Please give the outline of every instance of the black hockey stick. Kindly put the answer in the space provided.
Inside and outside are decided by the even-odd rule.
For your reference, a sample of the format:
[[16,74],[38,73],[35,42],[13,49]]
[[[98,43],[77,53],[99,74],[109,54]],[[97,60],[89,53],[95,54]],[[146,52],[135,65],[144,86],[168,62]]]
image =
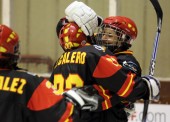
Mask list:
[[[159,0],[150,0],[156,12],[157,16],[157,29],[155,38],[154,43],[153,51],[152,53],[152,57],[150,63],[149,71],[149,75],[153,76],[154,74],[155,65],[157,52],[159,40],[162,26],[163,13],[160,5],[158,1]],[[142,122],[146,122],[148,109],[149,101],[150,100],[145,100],[144,102],[144,106],[143,113]]]

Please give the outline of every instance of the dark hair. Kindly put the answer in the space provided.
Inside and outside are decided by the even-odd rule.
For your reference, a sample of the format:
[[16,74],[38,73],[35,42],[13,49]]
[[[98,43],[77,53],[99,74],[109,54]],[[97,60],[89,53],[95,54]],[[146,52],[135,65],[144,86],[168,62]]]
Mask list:
[[57,24],[56,28],[56,32],[59,39],[59,34],[61,29],[64,25],[68,23],[68,20],[64,17],[62,18],[61,18]]

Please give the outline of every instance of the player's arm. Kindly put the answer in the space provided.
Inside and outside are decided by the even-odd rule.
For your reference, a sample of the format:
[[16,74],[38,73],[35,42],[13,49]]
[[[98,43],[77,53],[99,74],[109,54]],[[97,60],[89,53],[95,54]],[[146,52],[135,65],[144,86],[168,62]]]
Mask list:
[[[91,70],[92,73],[93,71],[93,76],[96,80],[97,82],[97,84],[99,84],[104,88],[109,90],[121,97],[126,98],[127,98],[135,88],[137,92],[138,90],[140,91],[135,94],[137,95],[146,94],[147,90],[145,89],[152,88],[148,85],[143,85],[144,87],[139,86],[142,84],[146,84],[147,83],[146,80],[145,81],[143,77],[140,77],[136,76],[136,74],[130,71],[123,67],[119,64],[114,56],[108,55],[103,52],[100,51],[97,53],[94,49],[93,54],[92,54],[88,56],[87,61],[91,62],[89,63]],[[159,84],[159,81],[158,80],[154,80],[153,79],[154,83]],[[159,85],[156,87],[155,85],[155,89],[159,87]],[[150,80],[149,78],[148,81]],[[100,54],[98,53],[100,52]],[[95,57],[95,59],[93,58]],[[94,55],[95,53],[95,56]],[[158,90],[159,92],[159,89]]]
[[[49,81],[45,79],[37,77],[34,77],[34,81],[36,82],[30,82],[28,87],[27,88],[29,89],[30,93],[32,93],[31,97],[30,97],[28,102],[27,105],[28,110],[30,111],[33,116],[32,119],[37,121],[38,122],[45,122],[49,121],[53,122],[58,121],[61,119],[65,120],[66,119],[70,116],[67,114],[70,113],[74,107],[72,103],[70,103],[64,102],[64,99],[62,95],[57,94],[57,92]],[[67,108],[67,113],[65,113]],[[63,109],[61,109],[62,106]],[[60,105],[61,107],[59,107]]]
[[[120,64],[128,70],[136,74],[136,76],[139,76],[140,78],[141,74],[141,68],[139,63],[133,55],[133,52],[131,51],[122,51],[124,52],[120,52],[116,54],[115,54],[117,58],[117,60],[119,63]],[[124,105],[124,109],[128,117],[130,117],[130,115],[132,115],[135,111],[135,107],[134,103],[136,100],[136,98],[142,98],[140,97],[132,96],[134,97],[133,100],[129,101],[125,100],[127,101],[124,101],[120,102]]]
[[45,122],[49,121],[51,122],[62,121],[66,121],[70,119],[77,121],[79,120],[79,116],[80,110],[85,109],[90,111],[96,109],[99,101],[104,100],[99,95],[94,92],[90,93],[90,95],[88,94],[86,94],[89,90],[85,88],[73,89],[63,93],[63,95],[59,94],[58,93],[54,88],[52,84],[47,80],[42,78],[36,77],[35,77],[31,80],[35,80],[35,82],[29,82],[28,86],[25,88],[29,89],[30,93],[28,94],[32,94],[27,103],[27,107],[30,112],[34,115],[32,119],[34,119],[38,122]]

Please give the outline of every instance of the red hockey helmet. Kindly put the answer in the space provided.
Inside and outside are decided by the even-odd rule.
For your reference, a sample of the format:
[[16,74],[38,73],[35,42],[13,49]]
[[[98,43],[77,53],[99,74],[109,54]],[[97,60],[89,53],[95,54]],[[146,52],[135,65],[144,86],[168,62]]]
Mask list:
[[[105,46],[109,48],[112,52],[120,50],[125,50],[131,47],[131,43],[132,43],[135,38],[136,40],[137,34],[137,28],[135,23],[130,19],[126,17],[122,16],[112,16],[105,18],[103,21],[103,23],[99,29],[98,33],[98,37],[97,38],[96,43],[105,45]],[[112,39],[115,41],[112,44],[111,41]],[[115,37],[114,38],[109,38],[109,36],[111,37]],[[106,43],[107,41],[107,45]]]
[[17,59],[18,61],[19,55],[19,40],[18,42],[19,37],[18,36],[13,30],[8,27],[4,25],[0,25],[0,59],[13,60],[13,63],[16,63]]
[[134,39],[132,40],[136,39],[137,35],[137,29],[136,25],[133,20],[132,20],[129,18],[122,16],[113,16],[109,17],[105,19],[104,19],[103,23],[108,25],[113,28],[117,28],[124,31],[126,35],[127,35],[132,39]]
[[64,51],[66,51],[78,48],[84,46],[86,44],[87,40],[86,36],[80,28],[76,23],[70,22],[72,23],[68,23],[62,27],[61,31],[60,29],[59,40],[60,44]]

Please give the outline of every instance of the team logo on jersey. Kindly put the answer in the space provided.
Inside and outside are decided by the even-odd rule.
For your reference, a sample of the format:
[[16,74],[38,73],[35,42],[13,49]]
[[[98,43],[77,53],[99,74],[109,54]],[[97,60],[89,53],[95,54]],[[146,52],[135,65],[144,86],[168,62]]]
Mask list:
[[123,67],[125,67],[129,69],[135,73],[137,73],[137,65],[134,63],[130,61],[126,62],[128,61],[124,61],[123,63]]
[[97,45],[93,45],[97,50],[101,50],[105,51],[105,49],[101,46]]

